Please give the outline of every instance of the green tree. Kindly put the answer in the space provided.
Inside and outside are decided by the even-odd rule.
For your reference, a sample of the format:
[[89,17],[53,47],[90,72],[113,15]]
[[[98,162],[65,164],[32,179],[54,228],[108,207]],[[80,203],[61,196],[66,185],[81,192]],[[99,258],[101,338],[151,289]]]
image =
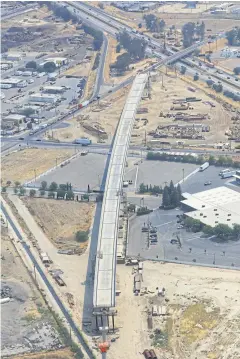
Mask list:
[[128,69],[129,68],[130,60],[131,62],[130,55],[127,53],[123,53],[125,54],[120,55],[117,57],[117,61],[115,63],[111,65],[111,68],[115,68],[119,70],[124,71]]
[[48,192],[48,197],[51,198],[55,198],[55,192],[51,191]]
[[222,84],[213,84],[213,89],[218,93],[222,92],[223,88]]
[[56,64],[53,62],[46,62],[43,66],[45,72],[50,73],[54,72],[56,69]]
[[233,224],[233,229],[232,233],[236,240],[237,238],[237,240],[240,239],[240,225],[238,224]]
[[59,186],[59,190],[60,189],[64,191],[67,191],[67,184],[60,184]]
[[170,194],[173,193],[175,188],[174,187],[173,181],[172,180],[170,181],[169,190]]
[[134,212],[135,214],[136,209],[136,205],[134,204],[129,204],[128,207],[128,211],[130,212]]
[[63,189],[58,189],[57,192],[57,199],[61,198],[64,199],[66,194],[66,191],[62,190]]
[[15,187],[14,189],[14,193],[17,194],[19,190],[18,187]]
[[88,203],[90,198],[88,194],[84,194],[82,197],[82,200],[88,201]]
[[46,192],[44,191],[46,190],[41,189],[40,191],[40,195],[43,196],[44,196]]
[[116,53],[120,53],[121,49],[121,45],[119,44],[117,44],[116,49]]
[[214,235],[214,228],[210,226],[206,225],[203,227],[203,232],[207,235],[212,236],[210,235]]
[[139,29],[142,28],[142,23],[139,23],[138,26]]
[[19,181],[15,181],[15,187],[19,187],[21,184]]
[[6,182],[7,187],[8,186],[10,186],[12,182],[9,180]]
[[145,16],[143,17],[145,21],[147,29],[152,32],[158,32],[159,30],[158,19],[155,15],[151,14],[147,15],[143,15]]
[[240,73],[240,67],[235,67],[233,70],[235,75],[239,75]]
[[20,187],[19,191],[19,195],[24,196],[26,192],[26,189],[24,187]]
[[169,189],[166,185],[163,190],[162,204],[164,208],[167,207],[171,206],[170,205],[170,202]]
[[36,194],[36,190],[32,189],[31,189],[29,193],[30,197],[34,197]]
[[147,189],[145,185],[143,184],[145,183],[141,183],[139,187],[139,193],[143,193],[147,192]]
[[183,25],[182,29],[183,43],[184,48],[186,48],[192,45],[193,44],[193,40],[195,29],[195,23],[191,22],[189,22],[184,25]]
[[6,193],[7,191],[7,187],[5,186],[3,186],[1,190],[2,193]]
[[41,184],[40,190],[46,190],[47,188],[47,182],[46,181],[42,181]]
[[170,201],[172,206],[177,207],[179,204],[179,198],[177,190],[174,187],[173,192],[170,193]]
[[213,87],[212,86],[214,83],[214,81],[210,79],[209,78],[206,82],[209,87]]
[[31,61],[27,62],[27,63],[25,67],[29,69],[33,69],[33,70],[37,68],[37,64],[36,61]]
[[76,237],[76,241],[82,243],[86,242],[88,239],[89,232],[87,231],[78,231],[75,236]]
[[30,122],[27,123],[27,128],[30,129],[34,128],[33,127],[32,123]]
[[99,8],[101,8],[103,11],[104,7],[104,3],[103,2],[99,2],[98,4]]
[[74,200],[74,192],[70,190],[68,190],[66,194],[66,199],[69,200]]
[[49,191],[57,191],[58,187],[58,184],[56,182],[52,182],[49,187]]
[[194,81],[198,81],[199,80],[199,76],[198,73],[195,73],[194,77],[193,78]]
[[184,75],[186,72],[187,68],[186,67],[182,65],[180,69],[180,73]]
[[231,237],[232,233],[232,232],[231,228],[227,225],[223,224],[218,224],[214,229],[215,236],[216,234],[218,238],[222,240],[227,240]]
[[208,161],[210,165],[211,165],[215,164],[215,160],[216,161],[214,156],[212,155],[210,155]]

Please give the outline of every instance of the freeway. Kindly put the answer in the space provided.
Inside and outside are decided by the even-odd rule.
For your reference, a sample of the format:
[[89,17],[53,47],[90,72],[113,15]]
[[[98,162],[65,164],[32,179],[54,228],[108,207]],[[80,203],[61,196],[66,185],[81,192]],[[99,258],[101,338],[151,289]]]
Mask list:
[[95,357],[90,349],[86,343],[81,333],[77,327],[68,311],[63,304],[61,300],[57,294],[55,290],[49,281],[35,257],[30,247],[25,241],[13,220],[7,210],[2,201],[1,202],[1,209],[3,213],[9,224],[15,233],[29,259],[32,263],[41,277],[45,284],[58,306],[69,325],[78,339],[80,344],[84,349],[90,359],[94,359]]
[[[102,10],[92,6],[81,3],[76,4],[72,2],[66,2],[76,8],[76,12],[85,20],[86,18],[89,22],[92,16],[93,24],[98,26],[100,21],[102,23],[100,29],[104,28],[104,30],[116,38],[116,29],[117,32],[125,30],[130,33],[130,35],[140,39],[145,39],[151,48],[157,49],[160,53],[156,51],[152,51],[157,57],[166,58],[161,52],[164,46],[157,41],[145,35],[139,33],[134,30],[129,26],[120,22],[113,17]],[[236,88],[240,90],[240,86],[236,82],[234,77],[228,74],[227,75],[223,73],[222,75],[213,73],[209,68],[201,68],[192,61],[187,61],[191,63],[188,67],[186,63],[183,64],[187,67],[188,73],[195,74],[197,69],[199,71],[205,81],[209,78],[207,77],[210,75],[218,80],[221,80],[226,86],[223,88],[230,91],[234,91]],[[196,43],[191,47],[179,52],[180,56],[175,58],[177,59],[192,52],[197,48],[202,45],[208,42],[208,39],[201,42]],[[167,47],[166,48],[169,53],[174,54],[174,52],[171,48]],[[221,39],[225,35],[221,34],[217,37]],[[203,76],[204,71],[208,76]],[[111,28],[108,27],[111,22]],[[195,69],[192,68],[193,65]],[[81,10],[82,12],[78,11]]]
[[[53,142],[46,140],[35,140],[31,139],[19,140],[15,138],[9,138],[2,137],[1,140],[2,143],[6,143],[6,148],[2,149],[2,153],[13,146],[20,145],[24,147],[31,146],[42,148],[73,148],[77,149],[82,148],[86,148],[76,144],[69,142],[62,141],[60,142]],[[130,145],[129,149],[133,151],[142,151],[149,152],[147,151],[162,152],[180,153],[191,154],[193,153],[198,154],[208,154],[230,156],[234,156],[238,157],[239,153],[232,150],[226,151],[211,149],[204,149],[204,150],[193,148],[192,149],[188,148],[180,148],[182,149],[174,148],[168,149],[154,148],[154,147],[149,150],[143,146],[135,146]],[[109,144],[93,144],[86,147],[89,152],[94,152],[98,151],[108,153],[111,147]]]
[[30,4],[29,5],[25,5],[20,8],[14,10],[8,13],[4,14],[1,15],[1,19],[2,21],[8,19],[12,18],[25,13],[35,10],[38,8],[38,5]]

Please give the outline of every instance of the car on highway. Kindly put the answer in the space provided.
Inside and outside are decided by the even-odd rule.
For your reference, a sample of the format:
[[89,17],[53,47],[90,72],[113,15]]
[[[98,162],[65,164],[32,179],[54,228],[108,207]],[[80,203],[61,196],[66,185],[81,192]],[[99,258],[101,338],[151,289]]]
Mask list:
[[150,237],[150,239],[154,239],[157,238],[157,234],[151,234]]
[[19,137],[19,140],[24,140],[24,138],[23,137]]
[[213,183],[210,181],[206,181],[204,184],[204,186],[211,185]]
[[108,93],[111,93],[112,91],[113,90],[109,90]]
[[36,139],[36,141],[41,141],[41,139]]

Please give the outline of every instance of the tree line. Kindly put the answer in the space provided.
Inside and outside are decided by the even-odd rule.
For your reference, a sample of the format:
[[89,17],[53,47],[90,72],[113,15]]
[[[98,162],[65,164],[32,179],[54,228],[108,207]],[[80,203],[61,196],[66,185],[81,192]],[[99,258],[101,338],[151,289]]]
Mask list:
[[91,27],[87,25],[83,25],[83,29],[86,34],[88,34],[94,38],[93,43],[93,47],[95,51],[96,51],[100,50],[103,43],[103,34],[102,32]]
[[163,189],[162,186],[154,185],[152,187],[151,183],[150,185],[146,185],[143,183],[141,183],[139,187],[139,193],[143,194],[144,193],[158,194],[162,194],[163,193]]
[[232,240],[239,240],[240,238],[240,225],[238,224],[233,224],[233,228],[225,224],[221,224],[221,223],[214,227],[209,226],[202,223],[200,220],[194,219],[190,217],[185,217],[184,222],[185,227],[189,229],[195,233],[201,231],[205,234],[209,236],[215,236],[219,239],[223,241]]
[[190,22],[189,22],[183,25],[182,29],[183,43],[183,47],[185,48],[189,47],[197,40],[202,40],[204,39],[205,31],[205,25],[203,21],[201,23],[197,22],[198,23]]
[[240,27],[233,27],[235,28],[231,30],[226,32],[226,37],[228,41],[228,45],[233,46],[240,46]]
[[165,209],[173,209],[179,206],[182,198],[182,194],[180,185],[174,186],[173,181],[171,180],[169,185],[170,186],[166,185],[163,190],[162,203],[162,208]]
[[156,17],[155,15],[151,14],[147,15],[144,15],[143,19],[145,20],[146,28],[151,32],[160,33],[158,32],[163,32],[164,29],[166,25],[165,21]]
[[158,152],[148,152],[147,155],[147,160],[154,160],[165,161],[174,162],[189,163],[198,164],[200,165],[207,161],[212,165],[219,166],[224,166],[228,167],[228,166],[236,168],[240,168],[240,162],[235,161],[229,156],[220,156],[217,158],[212,155],[211,155],[207,158],[203,156],[193,156],[190,154],[185,155],[181,156],[176,156],[174,153],[170,154]]
[[145,56],[145,52],[147,44],[144,40],[133,38],[125,31],[122,32],[117,35],[118,44],[116,48],[116,52],[120,52],[123,47],[127,52],[122,54],[118,56],[116,62],[110,66],[112,69],[116,69],[120,71],[124,71],[129,69],[129,67],[130,63],[142,60]]

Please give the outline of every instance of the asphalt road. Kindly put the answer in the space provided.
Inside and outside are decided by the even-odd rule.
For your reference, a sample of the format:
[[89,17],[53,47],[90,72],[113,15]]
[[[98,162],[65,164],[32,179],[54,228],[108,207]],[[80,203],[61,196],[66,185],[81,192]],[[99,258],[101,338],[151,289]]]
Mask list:
[[82,347],[83,347],[87,354],[90,359],[94,359],[94,357],[95,357],[90,349],[86,343],[68,311],[63,304],[58,296],[56,292],[43,271],[36,260],[31,250],[24,240],[21,235],[9,214],[8,213],[2,202],[1,203],[1,208],[8,222],[17,236],[24,250],[27,254],[29,258],[38,272],[58,306],[65,318],[71,328],[78,339]]

